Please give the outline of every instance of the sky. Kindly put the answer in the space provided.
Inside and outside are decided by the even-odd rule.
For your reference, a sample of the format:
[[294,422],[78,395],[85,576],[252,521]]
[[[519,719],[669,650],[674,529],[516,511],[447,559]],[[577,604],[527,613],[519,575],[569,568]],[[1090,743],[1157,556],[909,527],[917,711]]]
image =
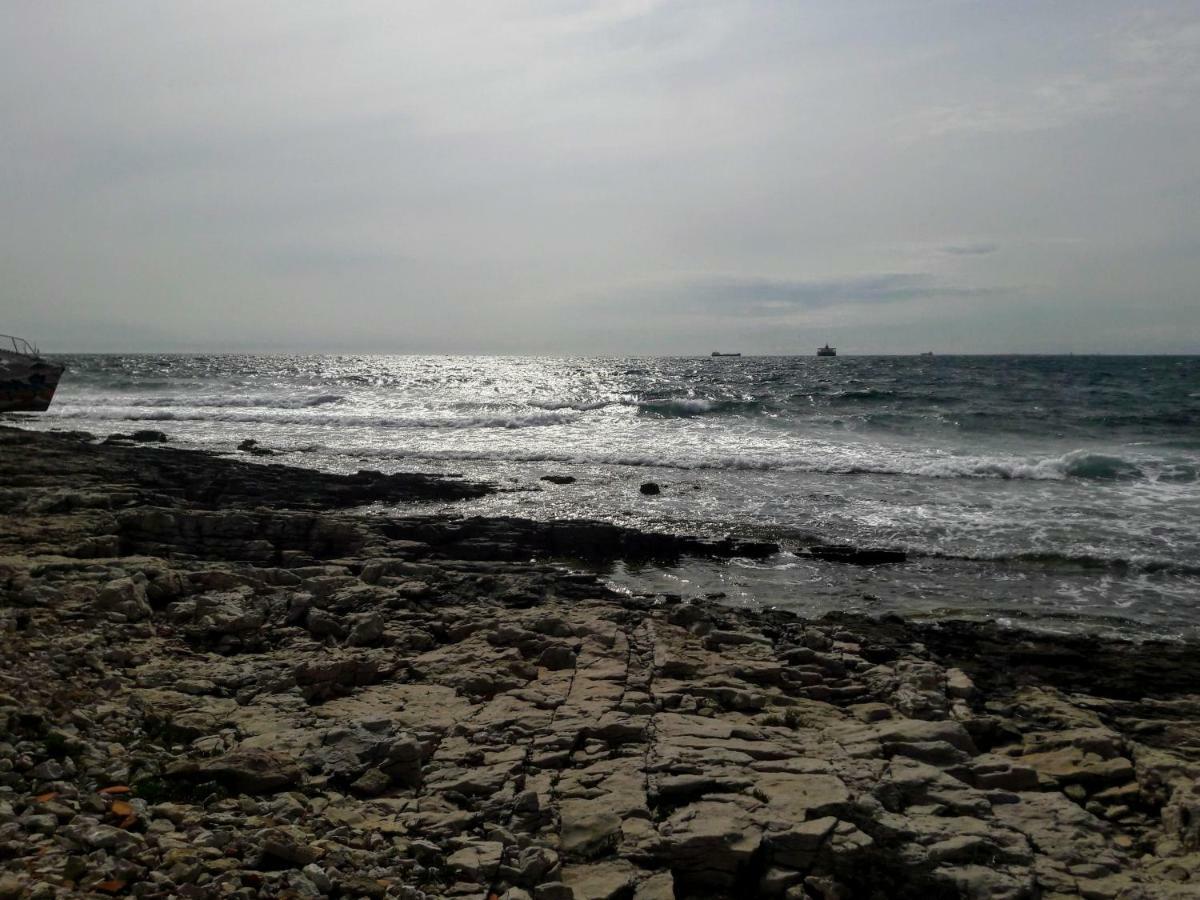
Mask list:
[[846,353],[972,352],[1200,353],[1200,3],[1090,0],[791,0],[546,0],[327,2],[9,0],[0,12],[0,329],[36,340],[44,351],[265,351],[578,354],[807,353],[827,341]]

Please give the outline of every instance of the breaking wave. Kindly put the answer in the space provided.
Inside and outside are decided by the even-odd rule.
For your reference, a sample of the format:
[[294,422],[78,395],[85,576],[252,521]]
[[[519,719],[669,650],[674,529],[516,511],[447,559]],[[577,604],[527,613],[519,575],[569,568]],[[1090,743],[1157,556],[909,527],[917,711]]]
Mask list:
[[1200,575],[1200,564],[1189,563],[1157,556],[1121,556],[1082,552],[1029,551],[1025,552],[1013,552],[962,554],[922,553],[920,555],[946,559],[954,559],[975,562],[1014,563],[1024,565],[1032,564],[1056,568],[1065,568],[1116,572],[1114,573],[1137,572],[1154,574],[1159,573],[1178,575]]
[[973,458],[969,457],[943,459],[912,470],[875,469],[881,474],[913,474],[934,477],[988,477],[1005,479],[1056,480],[1071,478],[1099,480],[1129,479],[1142,477],[1143,473],[1138,464],[1119,457],[1079,450],[1075,450],[1059,456],[1040,459]]
[[[441,450],[429,449],[395,450],[382,449],[377,451],[356,451],[356,455],[377,455],[384,458],[477,461],[550,462],[585,465],[603,465],[690,470],[733,470],[750,471],[787,470],[817,474],[903,476],[942,478],[993,478],[1039,480],[1062,480],[1068,478],[1114,478],[1116,472],[1139,471],[1135,465],[1124,460],[1096,462],[1080,451],[1051,459],[1031,462],[971,458],[951,459],[930,463],[918,459],[890,464],[869,465],[846,461],[820,461],[810,457],[733,454],[684,458],[677,454],[664,453],[529,451],[519,449],[503,450]],[[337,448],[322,448],[341,453]]]
[[866,388],[868,389],[849,390],[836,393],[831,396],[831,400],[838,401],[863,402],[880,402],[896,399],[898,395],[895,391],[882,389]]
[[581,400],[537,400],[529,402],[531,406],[548,411],[571,410],[581,412],[593,411],[616,405],[623,405],[620,401],[600,400],[587,401]]
[[304,407],[315,407],[339,402],[344,399],[341,395],[333,394],[325,394],[310,399],[304,402]]
[[718,400],[694,398],[666,398],[637,401],[638,414],[667,418],[686,418],[714,414],[752,414],[761,411],[762,405],[759,401],[745,400]]

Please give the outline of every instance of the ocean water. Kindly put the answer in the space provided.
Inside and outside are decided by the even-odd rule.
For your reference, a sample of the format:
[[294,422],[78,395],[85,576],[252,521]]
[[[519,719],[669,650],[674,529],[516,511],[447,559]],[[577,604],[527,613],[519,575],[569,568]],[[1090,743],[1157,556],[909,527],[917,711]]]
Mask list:
[[[775,605],[811,613],[839,609],[933,617],[981,617],[1043,628],[1162,635],[1200,635],[1200,357],[889,357],[595,358],[354,356],[130,355],[62,357],[69,367],[50,412],[25,421],[35,427],[83,429],[100,435],[142,427],[165,430],[175,444],[230,453],[246,437],[280,453],[267,460],[332,470],[433,471],[499,483],[501,494],[443,509],[460,514],[510,514],[537,518],[594,517],[658,530],[768,537],[782,542],[785,552],[766,561],[688,562],[676,568],[618,566],[606,574],[618,587],[692,595],[723,594],[727,602]],[[823,542],[904,548],[911,555],[905,564],[870,569],[817,561],[797,551],[816,537]],[[637,487],[647,480],[662,485],[660,497],[642,497]],[[575,484],[559,486],[539,480],[546,474],[574,476]]]

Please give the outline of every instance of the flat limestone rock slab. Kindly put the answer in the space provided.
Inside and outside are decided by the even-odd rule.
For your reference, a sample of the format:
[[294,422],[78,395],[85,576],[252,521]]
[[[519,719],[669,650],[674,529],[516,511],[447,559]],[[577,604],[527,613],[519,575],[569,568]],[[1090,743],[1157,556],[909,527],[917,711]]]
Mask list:
[[612,900],[624,896],[637,877],[638,869],[630,863],[622,860],[615,860],[584,865],[565,866],[563,870],[562,881],[571,888],[574,894],[574,900]]
[[851,801],[851,793],[843,781],[832,774],[808,774],[764,773],[754,781],[754,792],[766,799],[766,808],[762,814],[762,820],[773,825],[780,824],[785,827],[813,818],[837,814],[844,811]]
[[347,722],[383,717],[388,718],[403,726],[447,730],[470,715],[475,707],[470,701],[458,695],[453,688],[434,684],[408,684],[382,683],[361,688],[351,695],[326,701],[313,709],[315,714],[324,718]]

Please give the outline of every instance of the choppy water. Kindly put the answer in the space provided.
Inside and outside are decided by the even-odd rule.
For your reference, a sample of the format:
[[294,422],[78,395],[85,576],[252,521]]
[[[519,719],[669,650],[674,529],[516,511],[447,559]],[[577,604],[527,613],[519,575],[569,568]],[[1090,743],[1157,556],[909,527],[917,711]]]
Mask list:
[[[733,602],[767,602],[814,612],[830,608],[897,609],[908,614],[996,616],[1051,627],[1200,633],[1200,358],[926,357],[580,359],[467,357],[138,355],[73,357],[51,411],[37,427],[79,428],[101,434],[140,427],[164,429],[176,443],[230,451],[247,436],[283,452],[281,461],[340,471],[360,469],[443,471],[500,483],[514,490],[455,508],[467,513],[597,517],[654,528],[718,534],[734,531],[788,539],[813,532],[829,542],[906,547],[913,557],[906,565],[866,571],[784,554],[765,563],[689,564],[677,570],[614,571],[618,583],[695,594],[723,590]],[[543,474],[575,475],[577,483],[560,487],[539,481]],[[659,498],[643,498],[636,488],[650,479],[664,486]]]

